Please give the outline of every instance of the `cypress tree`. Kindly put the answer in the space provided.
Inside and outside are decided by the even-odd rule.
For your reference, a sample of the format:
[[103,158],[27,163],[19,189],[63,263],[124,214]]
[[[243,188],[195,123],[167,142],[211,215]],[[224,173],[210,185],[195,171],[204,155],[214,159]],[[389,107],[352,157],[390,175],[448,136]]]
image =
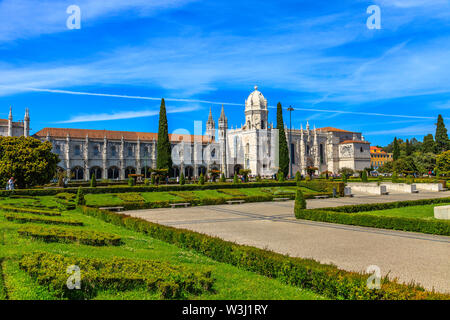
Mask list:
[[364,170],[362,172],[362,182],[368,182],[368,179],[367,172],[368,171]]
[[95,188],[97,185],[95,174],[92,174],[90,183],[90,187]]
[[219,181],[222,183],[225,183],[226,181],[226,179],[224,173],[222,173]]
[[398,142],[396,137],[395,136],[393,143],[393,159],[394,161],[399,159],[400,155],[400,150]]
[[235,174],[233,178],[233,184],[238,184],[239,182],[237,174]]
[[168,126],[166,113],[165,102],[162,98],[161,102],[159,118],[158,140],[157,143],[157,159],[156,161],[157,169],[163,169],[172,170],[171,146],[169,139],[168,130]]
[[282,112],[282,106],[280,102],[277,105],[277,127],[279,135],[279,166],[281,173],[282,171],[285,177],[289,174],[289,151],[287,143],[286,136],[284,128],[284,124]]
[[447,132],[442,115],[439,114],[438,117],[436,127],[435,142],[436,140],[436,149],[437,153],[440,153],[448,150],[449,140]]
[[75,202],[77,206],[81,206],[86,204],[85,198],[84,197],[84,193],[81,187],[79,187],[77,193]]
[[203,173],[202,172],[199,178],[199,183],[198,181],[199,185],[204,185],[205,183],[205,181]]

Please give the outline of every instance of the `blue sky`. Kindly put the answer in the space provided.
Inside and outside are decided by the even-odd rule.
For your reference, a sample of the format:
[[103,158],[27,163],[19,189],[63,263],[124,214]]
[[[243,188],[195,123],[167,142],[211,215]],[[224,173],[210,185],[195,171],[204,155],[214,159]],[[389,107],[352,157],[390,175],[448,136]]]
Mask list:
[[[233,1],[157,0],[62,1],[2,0],[0,6],[0,118],[7,118],[9,104],[13,106],[15,120],[22,119],[26,107],[30,108],[32,132],[48,127],[90,128],[132,131],[157,131],[159,98],[167,98],[169,131],[183,128],[193,132],[194,120],[206,121],[210,106],[216,119],[220,113],[220,104],[224,103],[230,126],[240,126],[244,119],[243,102],[257,84],[272,107],[280,101],[286,109],[290,104],[297,110],[292,113],[292,124],[296,129],[307,122],[318,127],[331,126],[362,132],[373,145],[389,143],[394,137],[422,139],[423,135],[434,132],[437,114],[442,114],[446,120],[450,104],[450,0]],[[81,8],[81,30],[68,30],[66,8],[73,3]],[[368,30],[366,8],[374,4],[381,7],[381,30]],[[275,109],[270,108],[268,117],[275,123]],[[290,118],[285,111],[285,122]]]

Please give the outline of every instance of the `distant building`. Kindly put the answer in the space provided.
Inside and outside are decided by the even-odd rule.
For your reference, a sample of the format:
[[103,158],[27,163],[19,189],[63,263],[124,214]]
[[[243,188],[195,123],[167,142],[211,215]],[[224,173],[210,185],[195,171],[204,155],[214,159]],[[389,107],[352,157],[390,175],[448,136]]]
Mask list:
[[387,162],[392,161],[393,161],[393,154],[391,153],[387,153],[382,149],[375,146],[371,146],[370,148],[371,162],[371,166],[373,169],[377,169],[382,166]]
[[19,136],[23,136],[28,137],[30,132],[30,120],[28,108],[26,109],[25,116],[23,121],[13,122],[12,107],[10,108],[8,119],[0,119],[0,136],[8,137]]
[[[206,126],[206,133],[193,135],[185,134],[179,135],[175,134],[169,135],[172,146],[173,176],[179,176],[182,171],[186,177],[198,177],[201,173],[206,174],[211,170],[222,171],[226,177],[231,177],[241,169],[250,169],[252,175],[271,176],[278,171],[278,132],[268,120],[268,102],[256,86],[246,100],[243,112],[246,121],[241,127],[228,128],[228,120],[222,107],[217,127],[210,110]],[[156,168],[157,146],[157,133],[57,128],[44,128],[34,134],[37,139],[52,142],[54,152],[60,157],[59,170],[64,171],[74,180],[88,180],[93,174],[99,179],[126,179],[129,174],[143,174],[149,176],[152,168]],[[327,171],[337,174],[344,167],[359,170],[370,167],[371,159],[369,147],[370,143],[365,140],[361,133],[348,131],[331,127],[313,128],[307,123],[306,128],[286,130],[286,138],[290,143],[290,156],[292,164],[292,174],[299,172],[305,176],[309,167],[316,167],[316,173]],[[6,135],[16,136],[29,135],[29,115],[27,109],[24,122],[13,123],[11,112],[9,119],[5,121]]]

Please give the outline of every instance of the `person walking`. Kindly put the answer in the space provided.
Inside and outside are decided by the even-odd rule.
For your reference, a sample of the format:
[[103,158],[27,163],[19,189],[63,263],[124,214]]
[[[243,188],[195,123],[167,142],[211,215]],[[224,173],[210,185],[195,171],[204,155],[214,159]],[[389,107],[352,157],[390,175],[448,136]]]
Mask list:
[[11,177],[8,182],[9,188],[9,190],[14,190],[14,179],[15,178]]

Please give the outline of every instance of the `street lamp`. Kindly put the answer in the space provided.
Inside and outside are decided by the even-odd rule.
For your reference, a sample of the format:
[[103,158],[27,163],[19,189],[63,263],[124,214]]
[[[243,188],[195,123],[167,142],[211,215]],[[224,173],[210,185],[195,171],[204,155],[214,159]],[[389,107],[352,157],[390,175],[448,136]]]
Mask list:
[[289,136],[289,153],[290,151],[289,158],[289,167],[290,165],[289,174],[289,178],[293,177],[292,176],[292,158],[291,160],[292,152],[291,135],[291,114],[294,110],[290,105],[289,107],[287,110],[288,110],[290,114],[290,119]]

